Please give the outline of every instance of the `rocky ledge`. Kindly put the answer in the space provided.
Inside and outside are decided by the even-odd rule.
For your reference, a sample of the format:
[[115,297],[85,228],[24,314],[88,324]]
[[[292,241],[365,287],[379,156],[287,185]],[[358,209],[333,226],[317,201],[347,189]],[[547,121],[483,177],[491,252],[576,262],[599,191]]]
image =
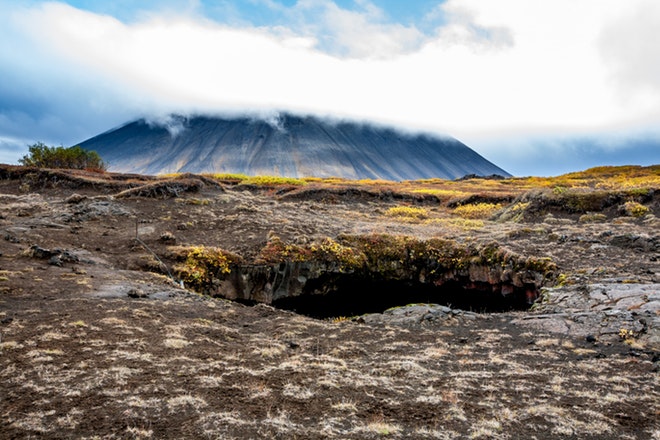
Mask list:
[[531,312],[513,322],[521,324],[529,325],[552,332],[598,340],[622,339],[631,341],[635,339],[644,342],[656,349],[660,347],[660,284],[630,284],[618,282],[614,280],[595,284],[565,286],[554,288],[543,288],[541,297]]

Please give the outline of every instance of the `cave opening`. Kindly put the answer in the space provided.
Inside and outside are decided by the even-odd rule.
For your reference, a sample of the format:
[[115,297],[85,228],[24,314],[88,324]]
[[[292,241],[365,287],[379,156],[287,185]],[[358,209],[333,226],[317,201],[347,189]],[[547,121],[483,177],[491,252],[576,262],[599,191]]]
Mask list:
[[334,282],[331,288],[326,285],[322,294],[312,286],[302,295],[277,299],[271,304],[275,307],[291,311],[314,318],[322,319],[357,316],[370,313],[381,313],[390,308],[419,303],[437,304],[452,308],[479,313],[497,313],[528,310],[538,295],[538,288],[532,284],[521,287],[509,285],[493,285],[486,283],[481,283],[450,281],[438,286],[419,282],[403,281],[391,281],[357,280],[348,278]]

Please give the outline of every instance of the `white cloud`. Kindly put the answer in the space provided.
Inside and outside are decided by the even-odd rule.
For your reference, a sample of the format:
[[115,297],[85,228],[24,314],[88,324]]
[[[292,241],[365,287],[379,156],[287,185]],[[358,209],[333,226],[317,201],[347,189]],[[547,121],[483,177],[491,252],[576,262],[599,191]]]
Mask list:
[[644,110],[653,119],[648,122],[660,122],[660,111],[658,111],[658,97],[660,93],[660,46],[657,41],[660,18],[660,3],[653,0],[645,0],[637,2],[621,14],[618,19],[605,25],[599,41],[599,48],[608,68],[609,78],[618,94],[619,101],[630,106],[635,106]]
[[330,0],[299,0],[289,13],[297,30],[317,38],[317,47],[334,55],[365,59],[385,59],[410,52],[417,49],[427,38],[423,33],[413,26],[406,26],[399,24],[386,22],[384,12],[370,2],[362,0],[356,2],[360,7],[358,11],[342,9]]
[[[110,16],[88,13],[60,3],[44,3],[32,8],[14,9],[0,24],[11,22],[22,52],[10,56],[0,50],[3,65],[11,62],[17,76],[28,73],[32,84],[41,84],[43,99],[57,100],[69,119],[77,112],[103,115],[116,123],[127,114],[164,114],[175,111],[266,111],[277,108],[375,120],[408,127],[446,132],[487,150],[495,137],[590,134],[605,131],[638,131],[660,120],[660,55],[654,38],[660,18],[660,7],[652,0],[449,0],[438,7],[444,24],[429,35],[412,25],[393,24],[372,2],[361,0],[353,10],[342,9],[329,0],[299,0],[295,6],[286,9],[273,3],[288,23],[270,27],[221,24],[201,17],[194,3],[185,15],[151,13],[127,24]],[[30,57],[40,57],[55,68],[39,71]]]

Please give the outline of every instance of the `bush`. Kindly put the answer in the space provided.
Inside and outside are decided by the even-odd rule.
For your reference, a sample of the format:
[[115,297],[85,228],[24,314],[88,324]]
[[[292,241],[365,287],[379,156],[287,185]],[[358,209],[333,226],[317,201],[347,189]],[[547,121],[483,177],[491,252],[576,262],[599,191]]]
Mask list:
[[288,177],[274,176],[252,176],[245,179],[240,182],[240,184],[248,185],[263,186],[275,186],[282,185],[303,186],[307,184],[307,182],[303,180],[295,178]]
[[581,215],[579,219],[579,223],[602,223],[607,221],[607,216],[603,214],[599,213],[588,213],[588,214]]
[[40,142],[29,146],[29,154],[24,156],[19,161],[20,165],[44,168],[54,168],[81,169],[97,171],[106,171],[106,166],[96,151],[88,151],[79,146],[67,148],[62,146],[56,147],[50,147]]
[[393,217],[399,217],[415,219],[421,220],[428,219],[429,215],[428,211],[424,208],[420,207],[402,206],[390,207],[386,212],[386,215]]
[[486,219],[492,216],[494,213],[502,208],[502,204],[484,203],[479,203],[475,204],[471,204],[459,206],[454,209],[454,213],[459,216],[463,218],[470,219]]
[[231,273],[232,266],[242,261],[240,257],[222,249],[213,247],[196,246],[187,248],[172,248],[171,252],[174,257],[180,259],[185,254],[185,262],[174,265],[174,272],[188,286],[199,292],[208,293],[208,291],[213,285],[214,280],[221,280]]
[[629,201],[620,207],[619,211],[623,214],[632,217],[638,217],[636,218],[642,217],[650,213],[650,209],[644,205],[633,201]]

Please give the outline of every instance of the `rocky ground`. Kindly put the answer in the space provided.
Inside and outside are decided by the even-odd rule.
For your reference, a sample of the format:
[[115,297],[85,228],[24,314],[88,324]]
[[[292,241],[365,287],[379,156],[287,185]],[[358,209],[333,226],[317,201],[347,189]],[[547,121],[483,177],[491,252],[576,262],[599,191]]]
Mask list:
[[[659,200],[653,191],[642,201],[647,210],[643,216],[626,215],[619,203],[590,222],[585,213],[553,208],[533,211],[536,196],[527,188],[504,198],[500,211],[479,220],[457,216],[450,201],[421,198],[389,188],[293,188],[219,184],[204,177],[186,185],[154,188],[152,180],[138,176],[84,177],[36,173],[4,176],[0,188],[0,438],[350,438],[456,438],[547,439],[551,438],[660,439],[660,267]],[[540,299],[530,309],[485,314],[479,304],[459,309],[449,303],[406,305],[411,293],[402,285],[400,307],[360,316],[316,319],[266,305],[245,305],[184,290],[168,276],[170,246],[216,246],[252,262],[273,236],[298,246],[343,234],[375,234],[409,235],[418,238],[447,237],[464,244],[494,242],[522,257],[550,258],[558,267],[556,275],[539,286]],[[391,207],[423,208],[423,217],[392,215]],[[526,217],[510,218],[517,205],[525,208]],[[168,268],[153,262],[156,255]]]

